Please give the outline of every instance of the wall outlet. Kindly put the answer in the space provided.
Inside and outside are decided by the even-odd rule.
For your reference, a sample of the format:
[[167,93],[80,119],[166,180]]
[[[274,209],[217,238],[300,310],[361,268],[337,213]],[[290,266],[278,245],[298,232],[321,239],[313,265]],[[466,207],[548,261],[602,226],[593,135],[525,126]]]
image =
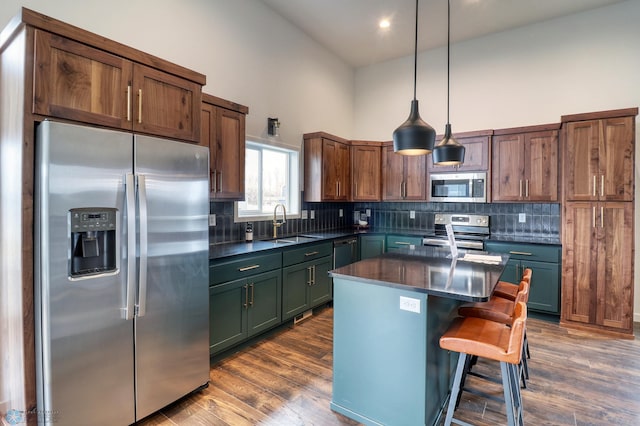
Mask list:
[[420,299],[410,298],[408,297],[400,296],[400,305],[399,303],[400,310],[402,310],[416,313],[420,313],[421,309],[420,308]]
[[409,214],[409,218],[411,219],[415,219],[415,211],[411,210],[410,210]]
[[315,219],[315,210],[310,210],[310,219],[313,219],[311,220]]
[[526,214],[524,213],[519,213],[519,223],[526,223]]
[[343,209],[339,209],[339,217],[343,217]]
[[307,219],[308,217],[308,211],[306,210],[302,210],[301,213],[301,219]]
[[367,217],[371,217],[371,209],[366,209],[366,215]]
[[216,215],[214,214],[210,214],[209,217],[209,226],[216,226]]

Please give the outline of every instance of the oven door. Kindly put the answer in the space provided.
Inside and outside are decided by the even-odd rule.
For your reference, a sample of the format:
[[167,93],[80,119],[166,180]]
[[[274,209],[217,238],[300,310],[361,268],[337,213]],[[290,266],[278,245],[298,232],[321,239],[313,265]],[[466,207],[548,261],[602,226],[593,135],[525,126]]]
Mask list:
[[487,191],[486,184],[486,173],[482,172],[476,173],[443,173],[430,175],[430,187],[429,189],[430,201],[437,202],[486,202],[486,195]]

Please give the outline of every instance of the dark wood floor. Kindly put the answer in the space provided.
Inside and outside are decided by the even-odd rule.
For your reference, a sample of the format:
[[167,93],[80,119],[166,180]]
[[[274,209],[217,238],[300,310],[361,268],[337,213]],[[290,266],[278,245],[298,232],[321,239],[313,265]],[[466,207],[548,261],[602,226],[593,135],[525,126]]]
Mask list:
[[[213,365],[210,371],[211,382],[208,388],[185,398],[139,423],[146,426],[153,425],[352,425],[357,423],[330,410],[332,379],[332,308],[326,308],[301,324],[280,330],[269,337]],[[623,340],[560,328],[557,324],[529,318],[528,333],[532,355],[529,365],[531,376],[527,389],[523,391],[524,421],[528,425],[640,425],[640,333],[636,325],[636,340]],[[465,392],[456,416],[478,425],[506,424],[503,405]],[[499,372],[499,366],[481,360],[476,369],[487,372]],[[500,395],[501,389],[482,382],[481,386]]]

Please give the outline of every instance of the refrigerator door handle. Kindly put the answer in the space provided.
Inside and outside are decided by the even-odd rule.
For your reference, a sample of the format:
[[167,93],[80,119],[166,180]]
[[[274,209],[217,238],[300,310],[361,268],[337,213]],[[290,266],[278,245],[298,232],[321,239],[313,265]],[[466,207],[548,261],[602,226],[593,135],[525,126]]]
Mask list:
[[139,241],[140,245],[139,276],[139,287],[137,316],[141,317],[145,315],[146,311],[147,285],[147,269],[148,247],[148,228],[147,219],[148,221],[147,206],[146,183],[144,175],[137,175],[138,185],[139,209],[139,228],[140,234]]
[[127,268],[126,291],[126,306],[123,310],[125,320],[130,320],[134,318],[135,295],[136,271],[136,236],[135,227],[136,223],[135,204],[135,179],[133,174],[127,173],[125,180],[126,202],[127,226]]

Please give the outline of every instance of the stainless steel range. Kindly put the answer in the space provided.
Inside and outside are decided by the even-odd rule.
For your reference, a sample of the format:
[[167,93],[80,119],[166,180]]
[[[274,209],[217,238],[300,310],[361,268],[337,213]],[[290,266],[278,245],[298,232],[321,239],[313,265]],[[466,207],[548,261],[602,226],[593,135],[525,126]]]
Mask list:
[[483,250],[484,240],[490,237],[489,219],[489,215],[482,215],[460,214],[455,213],[451,214],[437,213],[434,217],[434,236],[426,237],[423,240],[423,246],[449,246],[445,225],[449,224],[452,225],[457,246],[462,249],[471,250]]

